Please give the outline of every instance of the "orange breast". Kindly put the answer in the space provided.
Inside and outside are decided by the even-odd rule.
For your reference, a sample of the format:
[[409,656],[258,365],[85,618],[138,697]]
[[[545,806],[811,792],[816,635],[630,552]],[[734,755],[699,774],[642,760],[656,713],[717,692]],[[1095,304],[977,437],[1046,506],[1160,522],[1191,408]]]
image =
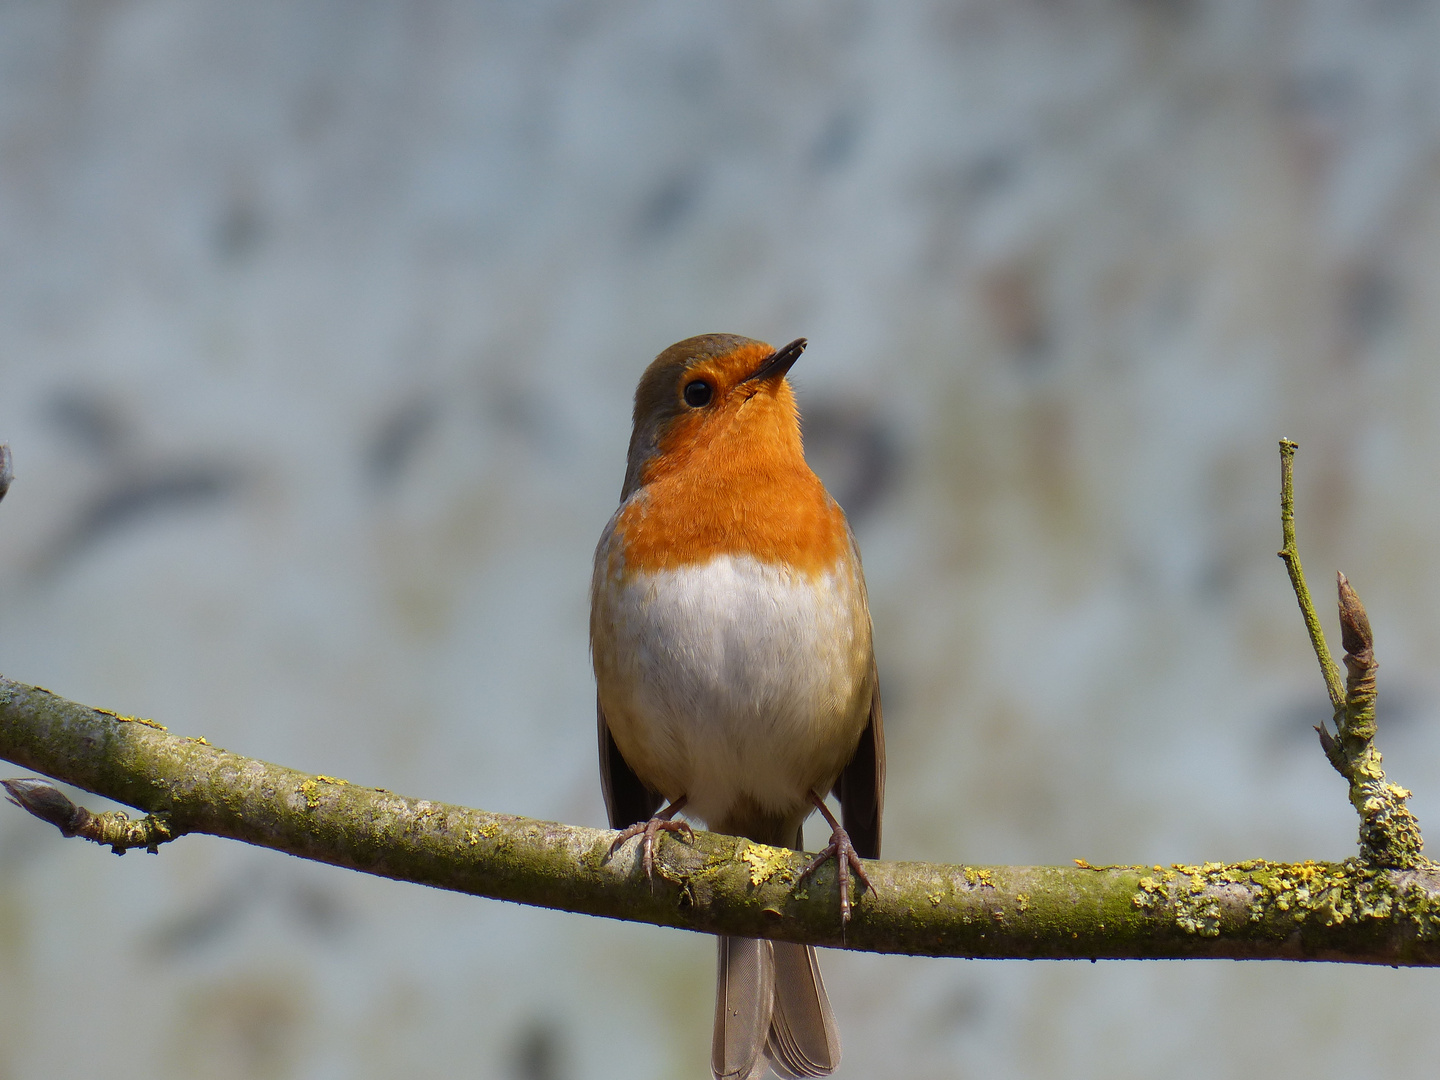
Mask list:
[[763,563],[784,564],[812,578],[827,572],[850,550],[845,516],[804,461],[792,407],[785,402],[755,401],[765,412],[757,416],[734,415],[721,422],[678,424],[661,443],[660,453],[644,471],[644,483],[618,516],[615,537],[625,572],[650,571],[706,562],[721,554],[748,555]]

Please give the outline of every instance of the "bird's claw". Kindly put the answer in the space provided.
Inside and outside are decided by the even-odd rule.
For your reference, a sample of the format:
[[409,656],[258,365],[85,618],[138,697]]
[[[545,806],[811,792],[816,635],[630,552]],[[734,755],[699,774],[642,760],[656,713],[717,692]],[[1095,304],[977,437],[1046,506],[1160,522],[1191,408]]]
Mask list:
[[798,874],[797,884],[815,871],[829,859],[834,857],[837,864],[837,877],[839,886],[842,927],[848,923],[851,914],[850,877],[852,871],[864,889],[875,891],[848,834],[842,826],[833,823],[831,842]]
[[609,849],[612,853],[629,840],[637,836],[642,836],[642,866],[647,880],[654,882],[654,849],[657,836],[661,831],[685,834],[686,840],[693,843],[693,830],[687,822],[672,820],[673,815],[681,809],[685,800],[678,800],[665,810],[645,821],[635,823],[620,831]]

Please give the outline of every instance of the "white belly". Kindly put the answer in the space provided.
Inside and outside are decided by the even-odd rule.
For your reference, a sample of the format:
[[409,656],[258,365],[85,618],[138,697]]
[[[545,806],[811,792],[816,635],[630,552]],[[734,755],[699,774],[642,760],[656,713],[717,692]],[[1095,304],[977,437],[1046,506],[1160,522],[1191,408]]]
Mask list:
[[742,798],[786,816],[808,813],[810,790],[824,795],[847,762],[867,721],[870,701],[871,629],[860,580],[847,562],[814,580],[750,558],[721,556],[704,565],[596,582],[592,620],[592,645],[602,707],[620,752],[643,781],[669,799],[688,797],[687,813],[714,825]]

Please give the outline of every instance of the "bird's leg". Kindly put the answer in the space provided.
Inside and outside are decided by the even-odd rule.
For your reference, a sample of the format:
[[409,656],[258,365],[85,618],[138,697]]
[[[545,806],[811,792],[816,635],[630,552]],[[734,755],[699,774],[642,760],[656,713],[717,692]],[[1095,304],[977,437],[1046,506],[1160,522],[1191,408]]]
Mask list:
[[797,884],[821,866],[825,861],[833,856],[837,863],[837,875],[840,892],[842,927],[848,922],[851,910],[850,893],[850,874],[852,870],[863,887],[874,890],[861,861],[846,831],[829,810],[822,799],[812,792],[810,796],[812,803],[822,814],[832,829],[831,841],[798,875]]
[[636,836],[643,836],[642,847],[642,864],[647,880],[653,881],[654,859],[654,847],[657,834],[662,831],[686,834],[687,838],[693,841],[693,832],[688,822],[671,820],[675,814],[684,808],[688,797],[683,796],[646,821],[635,823],[620,832],[610,847],[612,852],[628,840]]

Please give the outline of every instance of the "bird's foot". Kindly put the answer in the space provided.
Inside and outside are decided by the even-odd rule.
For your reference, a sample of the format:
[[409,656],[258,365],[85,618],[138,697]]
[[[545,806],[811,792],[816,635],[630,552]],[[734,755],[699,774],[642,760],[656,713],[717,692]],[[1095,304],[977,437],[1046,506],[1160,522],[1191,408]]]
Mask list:
[[832,829],[831,842],[797,876],[797,885],[833,856],[837,863],[837,875],[840,894],[842,929],[847,924],[851,914],[850,877],[852,871],[863,887],[875,891],[847,832],[830,812],[821,799],[812,794],[812,800]]
[[627,841],[636,836],[642,836],[642,865],[646,878],[653,883],[654,863],[654,849],[657,836],[662,831],[685,834],[687,839],[693,841],[693,831],[687,822],[672,820],[674,815],[683,808],[687,801],[683,796],[646,821],[636,823],[619,832],[610,849],[612,853]]

